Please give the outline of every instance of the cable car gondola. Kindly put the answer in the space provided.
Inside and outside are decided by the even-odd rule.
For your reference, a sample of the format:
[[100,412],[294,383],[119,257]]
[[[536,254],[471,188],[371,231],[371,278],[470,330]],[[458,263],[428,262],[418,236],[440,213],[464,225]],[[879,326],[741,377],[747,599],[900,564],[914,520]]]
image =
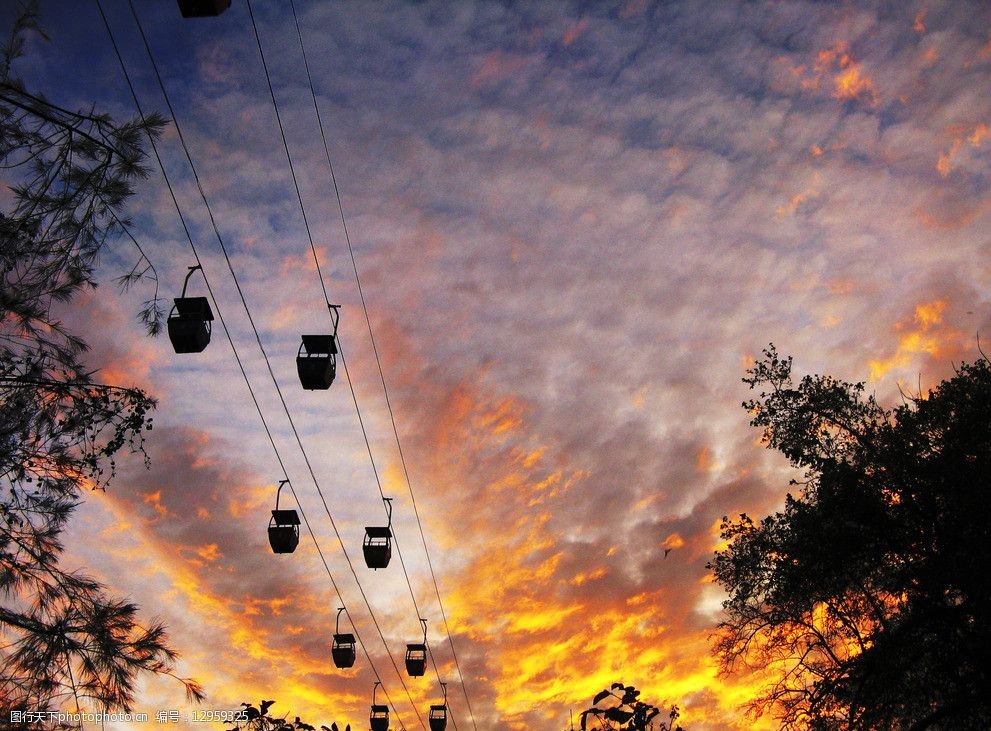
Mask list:
[[363,552],[366,564],[370,568],[374,569],[385,568],[390,564],[392,542],[391,519],[392,510],[391,505],[392,498],[382,498],[386,506],[388,518],[388,525],[384,527],[378,526],[366,527],[363,545]]
[[388,705],[379,705],[375,703],[375,695],[380,681],[376,681],[373,687],[373,700],[369,719],[371,731],[388,731],[389,727],[389,710]]
[[412,677],[419,677],[424,675],[427,653],[427,619],[420,618],[424,633],[423,642],[407,644],[407,648],[405,662],[408,675]]
[[174,299],[174,306],[167,319],[167,331],[174,350],[178,354],[202,352],[210,342],[211,331],[212,311],[206,297],[186,297],[186,291],[190,277],[194,271],[201,269],[199,265],[190,267],[185,279],[181,296]]
[[281,480],[277,493],[276,508],[272,511],[272,515],[268,529],[268,535],[270,544],[274,553],[293,553],[298,545],[299,541],[299,529],[300,521],[296,510],[292,509],[279,510],[279,498],[282,488],[290,480]]
[[333,638],[332,651],[332,656],[334,663],[337,668],[349,668],[353,666],[356,658],[355,645],[355,635],[348,633],[339,633],[339,625],[340,615],[344,610],[344,606],[338,609],[337,620],[337,624]]
[[211,17],[218,16],[229,8],[231,0],[178,0],[178,4],[182,17]]
[[328,305],[334,323],[334,332],[329,335],[301,335],[302,341],[298,351],[296,360],[298,376],[304,390],[328,390],[336,375],[336,357],[338,350],[336,343],[337,330],[339,319],[339,305]]
[[431,705],[428,716],[430,731],[445,731],[447,722],[447,707],[446,703],[447,699],[446,683],[442,682],[440,684],[442,688],[444,697],[443,703],[439,705]]

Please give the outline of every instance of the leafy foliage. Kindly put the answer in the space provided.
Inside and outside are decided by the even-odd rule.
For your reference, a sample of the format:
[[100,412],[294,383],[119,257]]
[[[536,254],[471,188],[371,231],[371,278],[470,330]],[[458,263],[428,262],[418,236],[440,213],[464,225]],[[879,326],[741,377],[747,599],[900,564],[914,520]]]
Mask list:
[[[153,335],[161,329],[163,310],[157,294],[157,273],[128,229],[129,222],[123,215],[123,204],[133,193],[132,181],[146,174],[142,141],[147,134],[158,134],[165,124],[158,114],[117,125],[105,114],[71,112],[27,91],[19,79],[9,74],[14,57],[7,55],[0,65],[0,164],[17,180],[11,187],[15,201],[12,212],[0,214],[0,271],[4,277],[1,304],[7,320],[21,328],[23,337],[37,339],[58,356],[70,357],[82,347],[80,341],[50,319],[52,302],[66,302],[82,287],[96,287],[92,274],[99,251],[121,233],[127,234],[140,255],[134,266],[118,280],[122,288],[146,278],[154,283],[155,293],[139,314]],[[4,46],[8,53],[20,53],[23,35],[36,27],[36,16],[29,12],[17,19],[13,40]]]
[[[681,726],[673,727],[674,723],[680,714],[677,706],[672,706],[668,713],[668,719],[666,723],[658,718],[662,709],[639,700],[640,691],[633,687],[617,682],[597,694],[593,699],[591,707],[580,714],[580,722],[582,731],[589,729],[608,729],[614,731],[646,731],[650,729],[657,731],[682,731]],[[597,725],[589,726],[590,721]],[[608,704],[600,707],[604,703]]]
[[863,387],[824,376],[805,376],[796,387],[791,381],[791,358],[781,359],[771,345],[744,381],[762,392],[746,404],[768,447],[780,451],[805,472],[798,496],[788,494],[783,510],[756,522],[746,515],[722,523],[722,536],[730,545],[709,564],[718,582],[729,592],[716,649],[725,672],[743,665],[764,669],[775,679],[752,704],[752,713],[772,712],[786,729],[991,729],[991,555],[988,550],[986,492],[991,480],[991,366],[986,359],[961,366],[954,377],[890,410],[882,409]]
[[[299,717],[295,717],[294,721],[288,721],[286,717],[276,717],[269,714],[269,710],[276,702],[272,700],[263,700],[257,708],[249,703],[242,703],[243,711],[243,719],[226,731],[316,731],[315,727],[301,721]],[[320,725],[321,731],[340,731],[337,723],[333,722],[330,727]],[[345,726],[345,731],[350,731],[350,725]]]
[[[27,91],[21,81],[11,75],[13,62],[24,46],[24,34],[37,30],[37,11],[30,6],[18,19],[0,65],[0,161],[13,193],[12,211],[0,212],[0,601],[0,718],[14,708],[45,710],[73,696],[77,706],[88,697],[101,709],[129,709],[138,671],[172,674],[174,656],[161,625],[140,626],[135,605],[113,598],[93,578],[61,569],[61,534],[85,488],[106,488],[114,474],[116,455],[124,450],[141,453],[154,401],[138,389],[95,383],[80,359],[87,345],[52,316],[54,306],[70,301],[82,288],[96,286],[93,276],[98,254],[127,227],[122,209],[136,179],[144,174],[141,136],[158,133],[163,123],[159,117],[117,124],[104,114],[69,112]],[[153,269],[143,255],[124,280],[153,277]],[[145,320],[151,330],[157,329],[158,309],[154,301],[146,305]],[[201,697],[198,685],[183,680],[190,697]]]

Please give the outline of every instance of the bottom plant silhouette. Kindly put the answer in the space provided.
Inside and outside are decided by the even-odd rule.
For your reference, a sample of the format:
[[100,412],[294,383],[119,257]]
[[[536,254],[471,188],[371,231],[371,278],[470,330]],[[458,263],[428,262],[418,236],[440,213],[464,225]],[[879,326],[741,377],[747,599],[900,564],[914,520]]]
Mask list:
[[618,682],[594,696],[591,707],[581,713],[580,722],[582,731],[596,730],[609,731],[685,731],[682,727],[673,725],[680,714],[677,705],[672,705],[668,711],[667,722],[658,718],[662,712],[659,707],[639,701],[640,691],[633,686],[627,686]]
[[[278,717],[269,715],[269,710],[276,702],[272,700],[262,700],[257,708],[249,703],[241,703],[242,708],[241,717],[234,726],[225,731],[316,731],[316,727],[301,721],[298,716],[292,721],[288,721],[286,716]],[[330,728],[322,724],[319,728],[323,731],[340,731],[336,722],[332,722]],[[345,731],[352,731],[349,724],[345,726]]]

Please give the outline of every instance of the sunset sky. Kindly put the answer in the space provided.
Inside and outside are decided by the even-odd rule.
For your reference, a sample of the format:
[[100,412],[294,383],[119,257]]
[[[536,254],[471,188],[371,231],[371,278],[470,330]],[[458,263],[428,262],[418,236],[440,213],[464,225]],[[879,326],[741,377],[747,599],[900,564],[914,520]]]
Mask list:
[[[723,596],[706,572],[723,515],[762,515],[780,505],[793,475],[783,458],[764,449],[741,404],[750,394],[740,377],[770,341],[795,358],[795,370],[866,382],[885,404],[932,385],[978,354],[976,335],[991,333],[991,6],[982,1],[835,2],[342,2],[295,0],[335,173],[412,487],[464,680],[463,688],[434,589],[360,302],[292,19],[286,0],[251,0],[329,297],[342,305],[340,337],[383,491],[394,498],[394,529],[458,729],[562,730],[611,681],[635,684],[649,702],[679,704],[688,731],[771,727],[740,710],[760,681],[743,673],[721,677],[709,651]],[[216,19],[182,20],[174,2],[136,0],[138,12],[258,331],[326,502],[322,501],[293,435],[172,126],[159,145],[218,302],[287,468],[284,476],[219,325],[202,355],[175,355],[166,337],[148,338],[134,317],[149,288],[118,295],[112,282],[136,256],[124,239],[101,260],[101,287],[76,301],[63,318],[87,338],[100,381],[141,386],[157,397],[149,472],[138,459],[125,460],[110,491],[87,495],[67,537],[67,565],[84,567],[168,626],[182,673],[207,686],[206,710],[275,698],[273,709],[311,722],[366,728],[374,675],[363,654],[351,671],[335,670],[329,654],[337,607],[346,605],[394,704],[393,728],[418,729],[441,694],[434,670],[401,686],[327,516],[331,514],[399,670],[406,644],[423,637],[399,560],[374,573],[360,559],[364,526],[385,523],[383,506],[344,373],[327,392],[301,390],[293,365],[300,333],[327,332],[329,322],[245,0]],[[96,107],[124,120],[136,113],[94,0],[44,0],[42,23],[51,41],[31,40],[15,71],[62,107]],[[158,272],[162,297],[177,296],[193,257],[162,177],[153,161],[129,208],[136,235]],[[289,477],[342,595],[338,598],[308,534],[293,555],[272,555],[265,532],[278,480]],[[101,0],[144,109],[168,112],[126,1]],[[169,678],[144,680],[136,710],[186,709],[181,687]],[[193,275],[189,294],[205,294],[202,276]]]

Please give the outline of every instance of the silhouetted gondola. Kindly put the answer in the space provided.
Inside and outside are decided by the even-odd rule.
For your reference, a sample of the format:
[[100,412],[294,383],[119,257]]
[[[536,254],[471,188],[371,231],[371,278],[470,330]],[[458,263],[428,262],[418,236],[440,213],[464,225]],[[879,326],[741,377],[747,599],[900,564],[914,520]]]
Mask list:
[[391,557],[392,538],[391,523],[391,515],[392,511],[391,504],[392,498],[382,498],[386,506],[388,518],[388,525],[384,527],[378,526],[366,527],[363,545],[363,552],[366,564],[370,568],[376,569],[388,567]]
[[444,697],[443,703],[439,705],[431,705],[428,717],[429,725],[431,731],[445,731],[447,722],[447,707],[446,702],[447,698],[446,683],[442,682],[440,684],[442,688]]
[[378,685],[380,685],[380,681],[376,681],[373,687],[373,701],[371,708],[369,720],[370,722],[371,731],[388,731],[389,727],[389,709],[387,705],[377,705],[375,702],[376,693]]
[[329,388],[336,376],[336,357],[338,350],[336,343],[336,336],[339,319],[339,305],[328,305],[333,320],[334,330],[331,335],[301,335],[302,342],[299,348],[296,361],[298,374],[303,388],[307,390],[325,390]]
[[177,0],[182,17],[207,17],[218,16],[229,8],[231,0]]
[[338,609],[337,620],[337,624],[333,638],[332,655],[334,663],[337,668],[349,668],[353,666],[356,658],[355,645],[355,635],[348,633],[339,633],[339,626],[340,615],[344,610],[344,606]]
[[293,553],[298,545],[299,541],[299,530],[300,520],[295,509],[279,510],[279,497],[283,486],[289,482],[288,480],[281,480],[277,493],[276,507],[273,511],[268,530],[269,541],[274,553]]
[[193,272],[200,269],[198,265],[190,267],[185,279],[181,296],[174,299],[174,306],[167,319],[167,329],[170,340],[176,353],[195,353],[202,352],[210,341],[213,316],[207,297],[186,297],[188,282]]
[[408,675],[412,677],[416,677],[423,676],[425,672],[425,666],[427,654],[427,623],[426,619],[420,618],[424,633],[423,643],[417,643],[407,644],[407,648],[405,662]]

